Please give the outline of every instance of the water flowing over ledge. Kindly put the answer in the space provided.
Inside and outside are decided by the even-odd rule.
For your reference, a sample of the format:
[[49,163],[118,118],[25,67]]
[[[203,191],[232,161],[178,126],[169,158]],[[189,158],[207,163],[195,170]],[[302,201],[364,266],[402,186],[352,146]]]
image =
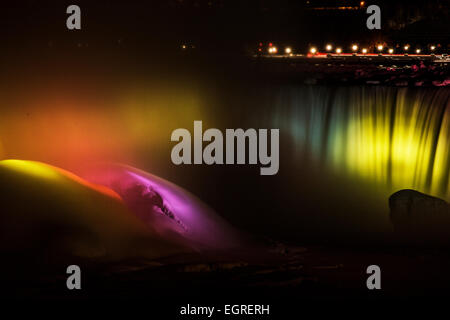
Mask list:
[[309,153],[317,161],[324,163],[327,167],[350,176],[357,176],[372,183],[381,184],[390,192],[406,188],[412,189],[449,199],[450,195],[450,89],[416,88],[367,87],[341,87],[301,86],[281,88],[271,115],[274,127],[286,128],[294,141],[296,151],[301,154]]

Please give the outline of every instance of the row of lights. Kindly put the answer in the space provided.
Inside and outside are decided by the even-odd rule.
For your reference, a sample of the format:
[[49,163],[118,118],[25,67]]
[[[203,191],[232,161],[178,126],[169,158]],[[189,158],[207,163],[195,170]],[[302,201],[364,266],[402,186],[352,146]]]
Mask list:
[[[273,46],[272,46],[268,48],[268,52],[272,54],[276,54],[278,51],[277,47]],[[286,47],[285,50],[285,54],[292,54],[293,51],[291,47]],[[261,51],[260,49],[259,51]]]
[[[355,53],[357,52],[359,48],[358,45],[355,44],[351,46],[352,51]],[[326,45],[325,50],[329,52],[333,50],[333,46],[331,44],[327,44],[329,45]],[[317,47],[313,47],[309,49],[311,54],[316,54],[317,52]],[[377,45],[377,49],[380,53],[385,49],[383,45],[379,44],[381,45]],[[338,47],[334,51],[338,54],[342,53],[342,48]],[[368,52],[368,48],[362,48],[361,51],[364,55]],[[409,45],[405,45],[404,48],[403,48],[405,52],[409,51],[410,47]],[[389,47],[388,51],[389,55],[394,53],[394,49]],[[431,47],[430,45],[430,50],[433,51],[437,48],[433,44]],[[415,52],[419,55],[421,53],[421,49],[417,48]]]
[[[270,54],[274,54],[278,53],[278,48],[270,43],[269,46],[268,51]],[[351,46],[352,53],[357,53],[360,48],[356,43]],[[385,48],[383,45],[380,44],[375,47],[379,53],[382,53]],[[326,44],[325,48],[327,52],[331,52],[333,50],[333,46],[330,44]],[[293,53],[292,47],[286,47],[284,52],[289,55]],[[309,51],[313,55],[317,53],[319,50],[315,47],[311,47]],[[340,55],[343,51],[341,47],[335,47],[335,52]],[[366,48],[361,48],[361,54],[368,54],[368,49]],[[403,46],[405,53],[409,51],[411,47],[408,45]],[[393,54],[395,50],[392,48],[390,48],[387,50],[389,54]],[[417,48],[414,53],[421,54],[421,48]],[[428,48],[432,51],[435,51],[436,47],[433,45]],[[261,48],[258,49],[261,51]]]

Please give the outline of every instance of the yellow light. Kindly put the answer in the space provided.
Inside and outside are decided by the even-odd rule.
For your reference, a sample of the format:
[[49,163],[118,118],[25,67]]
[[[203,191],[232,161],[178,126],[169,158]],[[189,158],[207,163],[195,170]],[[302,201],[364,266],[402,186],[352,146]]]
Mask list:
[[357,51],[358,50],[358,46],[357,45],[353,45],[352,48],[353,51]]
[[337,48],[336,51],[336,53],[340,54],[342,51],[342,49],[341,48]]
[[363,48],[362,51],[363,54],[366,54],[367,53],[367,49],[365,48]]
[[[315,109],[320,115],[296,117],[290,119],[296,131],[296,137],[305,149],[326,158],[323,160],[341,171],[345,168],[346,173],[358,175],[363,179],[384,184],[389,190],[387,194],[400,189],[411,188],[450,199],[450,175],[448,169],[450,135],[450,113],[442,114],[441,108],[435,108],[434,99],[421,94],[414,95],[414,100],[421,99],[420,103],[411,103],[407,92],[385,92],[382,99],[372,99],[376,96],[363,90],[344,99],[334,99],[335,107],[331,123],[324,124],[322,114],[325,110]],[[318,132],[327,132],[327,143],[323,144],[323,136],[310,134],[310,128],[317,128]]]
[[293,51],[292,50],[290,47],[286,47],[285,49],[285,53],[288,54],[289,54]]
[[361,7],[365,5],[365,1],[361,1],[360,4]]
[[277,53],[277,48],[276,47],[272,47],[272,49],[273,53]]
[[310,50],[311,53],[314,54],[318,51],[317,50],[315,47],[312,47]]
[[416,49],[416,53],[419,54],[421,51],[421,49]]
[[377,47],[378,51],[382,51],[383,50],[383,46],[382,45],[378,45]]
[[0,168],[4,167],[15,171],[34,176],[39,178],[48,179],[56,179],[61,178],[55,170],[51,166],[43,164],[38,162],[10,159],[11,160],[4,160],[0,161]]
[[429,48],[433,51],[434,51],[436,47],[434,45]]
[[393,48],[389,49],[389,53],[391,54],[395,51],[392,49]]
[[404,47],[405,52],[406,51],[409,50],[409,46],[407,45],[405,46]]
[[326,46],[326,50],[329,51],[331,51],[333,47],[331,47],[333,46],[329,44]]

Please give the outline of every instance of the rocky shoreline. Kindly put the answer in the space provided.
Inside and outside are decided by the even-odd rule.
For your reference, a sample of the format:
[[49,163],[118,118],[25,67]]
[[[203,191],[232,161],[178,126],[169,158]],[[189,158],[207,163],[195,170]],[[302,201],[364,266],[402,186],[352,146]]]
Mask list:
[[366,59],[338,59],[332,58],[315,59],[257,58],[253,60],[253,66],[255,71],[262,77],[268,79],[275,79],[281,81],[292,80],[306,84],[315,85],[337,84],[358,85],[380,85],[400,87],[443,87],[450,86],[450,63],[446,60],[438,60],[411,58],[412,59],[378,59],[374,58]]

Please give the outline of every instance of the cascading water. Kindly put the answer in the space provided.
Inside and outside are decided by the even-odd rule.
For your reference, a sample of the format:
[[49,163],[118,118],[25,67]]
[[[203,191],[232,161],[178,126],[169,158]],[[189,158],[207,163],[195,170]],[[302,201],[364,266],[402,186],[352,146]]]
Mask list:
[[294,150],[301,154],[309,154],[314,161],[323,163],[327,168],[382,186],[388,193],[399,189],[411,188],[450,200],[450,90],[443,88],[345,87],[304,86],[283,88],[279,91],[270,115],[273,127],[282,128],[288,131],[294,142]]
[[[6,110],[0,119],[0,158],[28,159],[48,163],[81,174],[85,164],[97,161],[118,162],[136,165],[170,180],[197,195],[227,220],[238,227],[262,234],[291,237],[331,238],[331,233],[341,234],[354,233],[364,239],[370,231],[376,235],[391,231],[388,202],[389,195],[400,189],[409,188],[450,200],[450,88],[405,88],[374,86],[319,86],[271,84],[224,89],[206,87],[198,90],[188,90],[185,96],[174,94],[169,90],[159,95],[135,94],[132,99],[100,105],[68,99],[55,99],[77,107],[53,108],[54,102],[35,102],[9,101],[8,105],[25,105],[21,108]],[[170,135],[173,129],[189,127],[196,120],[203,120],[206,127],[223,129],[230,128],[280,128],[280,169],[276,176],[261,177],[256,166],[175,166],[170,161],[171,148]]]

